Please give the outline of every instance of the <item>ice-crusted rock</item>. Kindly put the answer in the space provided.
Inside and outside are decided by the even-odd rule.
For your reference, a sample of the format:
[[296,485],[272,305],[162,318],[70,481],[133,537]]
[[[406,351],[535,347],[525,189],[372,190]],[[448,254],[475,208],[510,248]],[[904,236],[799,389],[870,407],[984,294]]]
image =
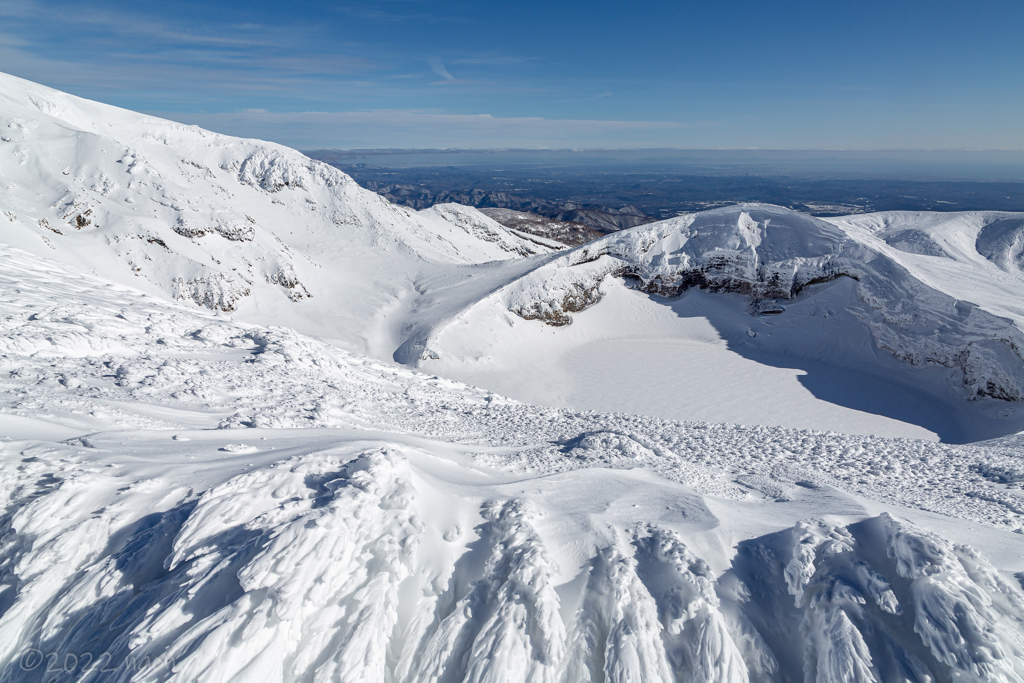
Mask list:
[[215,211],[213,215],[205,218],[201,224],[195,218],[191,218],[183,214],[179,216],[173,228],[176,233],[189,238],[198,238],[208,234],[216,234],[230,241],[243,242],[251,242],[256,237],[256,221],[250,216],[240,216],[228,211]]
[[[551,292],[581,287],[588,290],[599,285],[602,278],[611,274],[626,278],[642,291],[667,296],[676,296],[692,287],[746,294],[755,298],[792,298],[808,285],[856,273],[841,257],[844,249],[856,249],[856,245],[838,228],[821,220],[769,205],[743,205],[675,218],[620,232],[579,248],[544,267],[543,276],[555,271],[578,268],[580,277],[565,275],[563,281],[546,288]],[[530,275],[512,288],[514,301],[521,309],[545,289],[545,278]],[[554,310],[561,310],[558,298],[546,301]]]
[[213,273],[208,276],[196,277],[188,280],[178,277],[172,279],[174,298],[180,300],[190,300],[206,308],[228,312],[235,310],[238,301],[249,295],[251,290],[247,283],[241,281],[234,275],[222,273]]
[[234,160],[221,166],[226,170],[236,171],[239,182],[273,193],[279,192],[286,188],[309,189],[315,182],[332,186],[350,186],[354,184],[348,176],[322,163],[303,157],[288,157],[270,149],[258,149],[240,161]]

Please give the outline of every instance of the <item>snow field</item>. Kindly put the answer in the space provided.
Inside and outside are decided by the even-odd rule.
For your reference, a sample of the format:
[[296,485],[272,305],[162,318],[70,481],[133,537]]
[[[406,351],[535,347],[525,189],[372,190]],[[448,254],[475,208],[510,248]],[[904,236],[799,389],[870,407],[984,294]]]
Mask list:
[[416,434],[427,438],[480,445],[479,462],[507,470],[538,475],[596,465],[623,468],[645,467],[704,492],[741,499],[764,494],[740,479],[747,475],[765,476],[779,484],[774,498],[785,498],[798,481],[818,482],[888,502],[1020,529],[1021,489],[1024,475],[1013,447],[958,446],[905,439],[886,439],[791,429],[680,422],[644,416],[537,408],[474,388],[352,355],[282,328],[262,328],[169,304],[89,276],[70,277],[66,270],[10,249],[1,249],[0,296],[8,313],[3,322],[4,413],[91,431],[107,429],[285,428],[330,427]]
[[[1024,554],[1021,517],[1019,455],[1010,446],[964,446],[796,430],[676,422],[648,417],[537,408],[452,382],[354,356],[287,330],[262,328],[171,304],[5,247],[0,252],[0,299],[4,305],[3,413],[31,421],[36,440],[3,441],[0,624],[2,680],[36,680],[55,654],[65,668],[51,680],[311,680],[480,681],[677,680],[934,680],[1019,681],[1024,670],[1020,623],[1024,597],[1012,576]],[[51,430],[79,429],[76,439],[37,439],[48,423]],[[942,538],[894,515],[944,530]],[[968,539],[1000,564],[962,544]]]
[[[253,324],[287,326],[347,350],[398,361],[545,406],[600,410],[625,409],[672,419],[734,422],[967,442],[1014,433],[1024,426],[1017,399],[1024,395],[1021,250],[1024,221],[1020,215],[983,212],[940,214],[893,212],[824,221],[768,205],[741,205],[641,226],[571,250],[509,230],[474,209],[448,204],[417,212],[392,205],[338,171],[275,144],[232,138],[91,102],[0,74],[1,183],[3,242],[168,299],[212,310],[230,311]],[[722,380],[709,400],[666,400],[666,383],[699,381],[706,365],[723,366]],[[726,297],[717,313],[690,311],[674,295],[699,288]],[[703,317],[727,350],[682,345],[708,336],[671,319]],[[646,341],[635,375],[620,362],[621,342],[638,343],[637,319]],[[644,297],[610,299],[623,284],[648,293]],[[844,337],[868,340],[868,350],[842,343]],[[744,300],[742,316],[731,315],[735,298]],[[816,316],[814,309],[834,312],[840,304],[845,315]]]

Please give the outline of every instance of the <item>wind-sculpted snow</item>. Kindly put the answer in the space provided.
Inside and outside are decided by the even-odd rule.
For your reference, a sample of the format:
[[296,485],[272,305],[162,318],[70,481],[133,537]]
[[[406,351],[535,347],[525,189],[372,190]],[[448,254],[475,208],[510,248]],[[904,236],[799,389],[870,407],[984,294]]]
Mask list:
[[954,546],[933,534],[906,528],[887,515],[882,520],[890,558],[896,562],[897,575],[910,581],[910,592],[915,608],[914,629],[938,661],[965,676],[973,676],[980,680],[1014,682],[1024,680],[1021,658],[1024,654],[1024,623],[1020,616],[1024,598],[1019,589],[1006,581],[971,547]]
[[667,660],[655,601],[637,574],[637,563],[630,553],[616,543],[599,552],[592,562],[589,579],[574,635],[573,667],[569,671],[569,680],[623,682],[637,680],[671,680],[672,673]]
[[491,499],[481,506],[471,487],[446,497],[447,509],[476,519],[476,540],[468,544],[445,532],[427,502],[439,493],[411,464],[432,456],[406,446],[338,444],[259,464],[202,491],[182,485],[173,476],[135,480],[92,459],[87,450],[58,446],[64,468],[34,486],[47,467],[45,449],[34,448],[20,470],[4,474],[9,511],[0,556],[8,592],[0,616],[2,681],[38,680],[51,652],[61,661],[48,680],[493,681],[695,681],[808,680],[824,682],[906,680],[1020,681],[1024,666],[1021,620],[1024,595],[976,552],[884,514],[846,527],[810,520],[788,530],[743,541],[731,567],[721,575],[685,545],[680,533],[651,523],[625,528],[597,513],[596,529],[610,525],[610,545],[584,543],[583,582],[576,590],[549,557],[549,540],[530,523],[539,515],[522,499]]
[[482,570],[482,578],[472,583],[467,595],[455,603],[411,659],[410,681],[461,680],[476,683],[507,680],[540,683],[557,680],[557,668],[565,656],[565,628],[558,613],[559,599],[555,589],[552,563],[529,521],[531,514],[528,505],[518,500],[503,502],[493,501],[484,506],[480,542],[490,546],[490,554]]
[[[194,576],[199,565],[217,569],[233,561],[224,555],[250,556],[235,573],[241,595],[227,607],[182,629],[165,655],[176,662],[176,680],[202,680],[218,677],[363,681],[386,679],[389,635],[397,623],[398,587],[409,571],[422,525],[414,513],[415,494],[400,457],[386,449],[364,453],[344,466],[325,452],[299,461],[278,464],[291,476],[276,476],[266,471],[243,475],[205,494],[177,535],[174,550],[167,561],[170,572],[187,562]],[[159,617],[143,620],[135,629],[137,641],[155,641],[165,626]],[[201,581],[179,594],[179,604],[167,606],[170,613],[188,611],[190,594]],[[210,543],[237,529],[240,543],[217,553],[224,543]],[[230,647],[244,641],[246,648]]]
[[[0,371],[1,408],[4,413],[53,421],[89,431],[115,429],[373,428],[483,446],[475,461],[510,472],[551,473],[598,467],[648,468],[707,493],[745,500],[752,495],[784,500],[809,486],[833,486],[884,501],[997,524],[1011,529],[1024,528],[1019,457],[1012,446],[974,447],[775,428],[683,423],[633,415],[612,415],[540,408],[519,403],[482,390],[353,355],[283,328],[263,328],[166,304],[142,294],[9,249],[0,249]],[[493,455],[487,449],[512,447]]]
[[[1023,670],[1019,603],[1023,596],[1019,588],[1004,580],[970,547],[957,546],[885,514],[846,528],[818,522],[802,523],[773,537],[743,543],[733,571],[751,593],[746,611],[773,651],[786,657],[780,661],[784,669],[802,665],[806,680],[826,681],[943,680],[1018,681]],[[779,643],[798,639],[804,646],[782,653]]]
[[[368,195],[342,174],[277,146],[229,138],[116,110],[1,76],[5,155],[4,235],[27,251],[0,244],[0,681],[248,681],[533,682],[986,681],[1024,683],[1024,496],[1019,437],[965,446],[819,431],[674,421],[647,416],[539,407],[343,350],[284,327],[245,323],[223,314],[236,306],[275,321],[301,308],[328,338],[347,325],[377,348],[401,337],[410,360],[447,353],[452,331],[476,324],[474,300],[497,311],[499,325],[573,335],[572,313],[622,304],[620,277],[649,293],[672,294],[694,287],[751,299],[751,314],[780,324],[741,328],[743,339],[786,338],[787,311],[799,310],[820,329],[842,314],[869,328],[875,345],[911,363],[954,368],[939,381],[964,381],[974,394],[1016,399],[1019,385],[1016,215],[993,214],[869,216],[823,222],[770,207],[741,207],[640,227],[567,252],[535,258],[556,246],[510,232],[472,209],[450,205],[415,214]],[[514,320],[510,310],[564,329]],[[468,333],[470,345],[493,328]]]
[[[192,500],[150,515],[113,515],[102,521],[70,523],[56,543],[14,518],[11,525],[28,546],[8,556],[18,580],[17,597],[1,619],[8,636],[3,659],[9,663],[23,633],[37,632],[36,646],[77,653],[101,650],[109,655],[103,668],[67,672],[71,675],[91,670],[91,680],[128,680],[142,672],[144,680],[298,680],[385,680],[389,634],[396,623],[397,588],[408,572],[422,526],[412,510],[415,495],[400,457],[386,449],[364,452],[347,463],[328,452],[283,461],[235,477]],[[60,489],[103,484],[102,477],[81,473],[78,482],[64,482]],[[128,534],[108,557],[95,552],[115,539],[100,532]],[[45,513],[40,504],[66,504],[68,492],[57,500],[44,499],[23,510],[27,515]],[[7,666],[3,680],[24,680],[26,666]],[[49,609],[29,615],[26,608],[48,603]],[[188,494],[180,489],[170,492],[175,499]],[[159,488],[163,482],[153,481],[142,488]],[[47,519],[51,527],[67,518]]]
[[724,681],[740,683],[750,680],[747,665],[739,644],[749,648],[748,657],[758,676],[774,673],[778,670],[774,658],[761,641],[749,636],[750,630],[735,625],[731,628],[721,609],[721,600],[716,593],[714,573],[708,564],[689,550],[677,533],[652,525],[634,541],[643,579],[652,591],[659,609],[659,617],[664,628],[661,637],[665,644],[667,657],[673,671],[682,673],[683,679],[705,683]]

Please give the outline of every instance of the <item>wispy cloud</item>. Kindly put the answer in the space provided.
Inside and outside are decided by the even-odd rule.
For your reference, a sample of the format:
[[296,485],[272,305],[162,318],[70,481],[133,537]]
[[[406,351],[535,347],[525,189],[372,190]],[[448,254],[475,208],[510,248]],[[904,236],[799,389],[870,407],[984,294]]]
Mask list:
[[420,24],[427,23],[467,23],[468,19],[460,13],[452,13],[446,14],[438,12],[435,3],[429,3],[425,0],[381,0],[374,7],[364,1],[356,4],[341,3],[333,4],[328,9],[359,19],[382,23],[416,22]]
[[524,56],[506,55],[476,55],[451,58],[446,61],[453,64],[468,65],[502,66],[522,64],[528,62],[533,61],[537,58]]
[[433,59],[428,62],[434,73],[448,81],[455,81],[456,79],[448,71],[441,60],[437,59]]
[[606,91],[596,95],[586,97],[582,97],[558,100],[561,102],[583,102],[596,100],[614,96],[614,93],[610,91]]
[[[353,101],[377,85],[370,78],[380,75],[384,68],[351,46],[317,40],[301,51],[293,48],[304,34],[302,26],[270,27],[256,23],[238,23],[197,29],[171,21],[161,22],[126,11],[113,12],[90,7],[74,12],[58,12],[32,0],[14,0],[0,3],[0,59],[0,70],[86,96],[134,108],[172,107],[207,108],[266,103],[260,98],[291,98],[297,101],[322,102],[329,98]],[[52,49],[69,43],[68,36],[73,36],[75,50]],[[48,30],[40,33],[42,23]]]

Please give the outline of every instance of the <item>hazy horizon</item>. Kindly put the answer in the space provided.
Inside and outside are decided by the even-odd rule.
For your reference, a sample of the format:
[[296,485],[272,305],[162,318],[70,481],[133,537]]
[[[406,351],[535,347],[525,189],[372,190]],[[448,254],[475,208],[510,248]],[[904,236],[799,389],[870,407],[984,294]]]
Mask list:
[[311,149],[302,150],[308,154],[340,164],[367,164],[393,168],[448,166],[486,167],[543,165],[573,167],[607,167],[626,172],[633,168],[658,169],[718,174],[751,174],[839,175],[881,177],[1024,181],[1024,150],[856,150],[623,148],[615,149],[528,149],[518,148],[466,149]]

